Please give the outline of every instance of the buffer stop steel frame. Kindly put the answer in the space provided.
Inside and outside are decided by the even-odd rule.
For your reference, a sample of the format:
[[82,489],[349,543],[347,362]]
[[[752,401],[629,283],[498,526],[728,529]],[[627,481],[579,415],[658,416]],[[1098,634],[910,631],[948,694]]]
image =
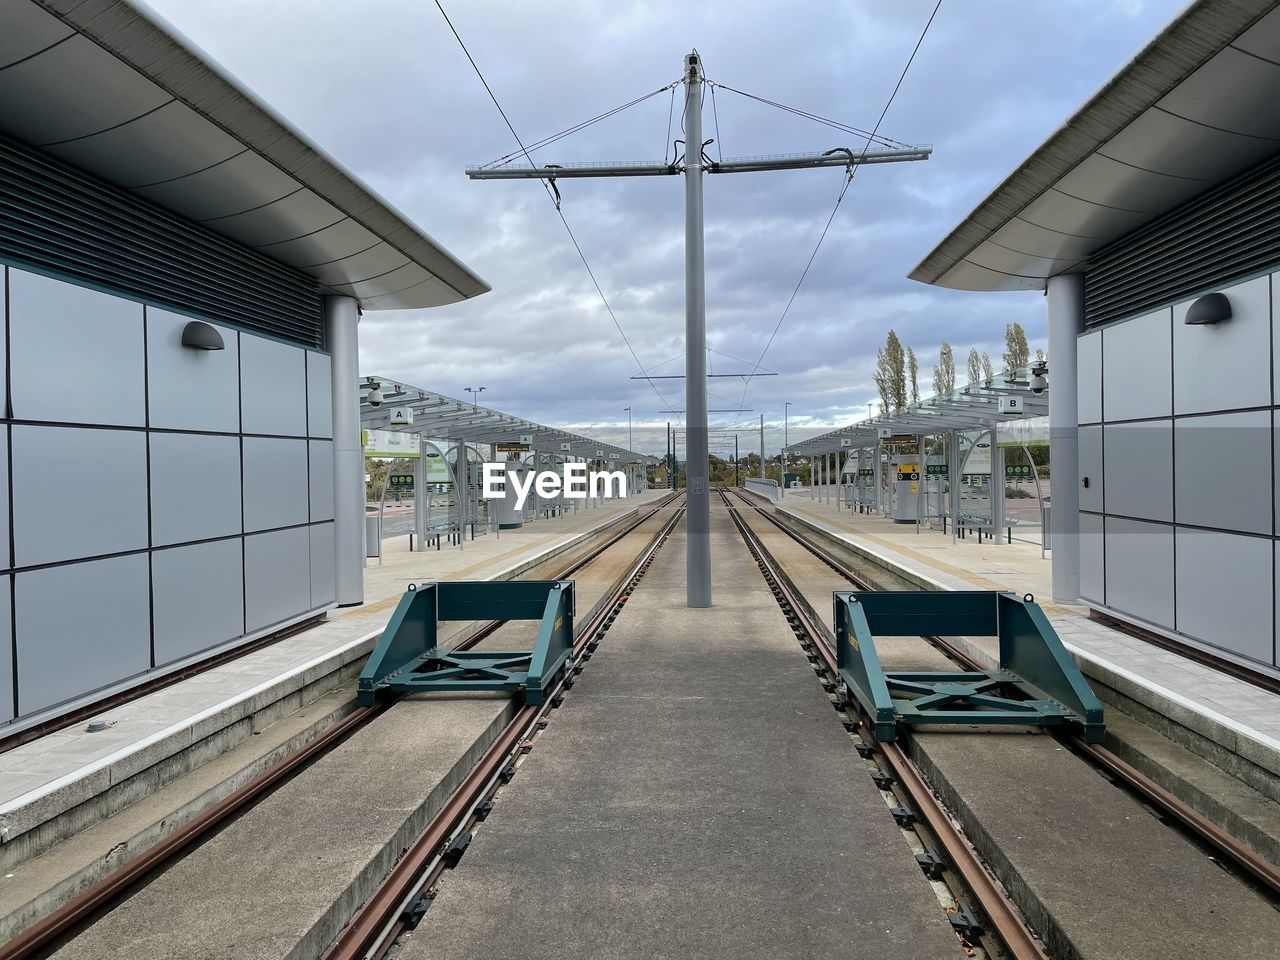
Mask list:
[[[1081,726],[1086,742],[1101,743],[1105,732],[1102,706],[1037,603],[1030,597],[992,591],[837,591],[834,595],[837,659],[841,678],[871,719],[877,741],[895,741],[899,724],[1015,724],[1048,727],[1069,724]],[[874,637],[994,636],[999,638],[998,667],[983,671],[884,671],[875,647]]]
[[[371,706],[382,696],[420,692],[494,691],[522,695],[526,704],[543,704],[569,659],[574,639],[575,592],[574,581],[446,581],[409,585],[358,678],[358,703]],[[539,621],[538,635],[531,651],[444,650],[439,647],[439,623],[449,621],[522,621]]]

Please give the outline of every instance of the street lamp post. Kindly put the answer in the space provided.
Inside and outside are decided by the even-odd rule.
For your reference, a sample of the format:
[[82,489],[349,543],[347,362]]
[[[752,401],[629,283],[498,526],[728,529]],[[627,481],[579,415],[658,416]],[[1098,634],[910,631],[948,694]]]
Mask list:
[[787,448],[789,441],[788,429],[789,417],[789,410],[790,402],[784,402],[784,444],[780,454],[781,462],[781,466],[779,492],[779,499],[785,498],[787,459]]
[[477,409],[477,402],[479,393],[483,392],[486,388],[485,386],[480,386],[476,387],[464,387],[465,391],[472,394],[473,404],[473,411]]
[[623,409],[628,413],[628,451],[633,450],[632,427],[632,415],[631,413],[632,409],[630,405]]

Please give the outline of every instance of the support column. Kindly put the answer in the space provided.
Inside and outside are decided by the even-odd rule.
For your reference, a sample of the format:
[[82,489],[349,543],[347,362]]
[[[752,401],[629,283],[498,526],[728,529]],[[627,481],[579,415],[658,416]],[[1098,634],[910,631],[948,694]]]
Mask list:
[[708,472],[708,424],[706,378],[706,352],[702,108],[702,65],[697,52],[685,56],[685,129],[686,133],[685,200],[686,331],[685,342],[686,378],[686,503],[687,607],[704,608],[712,606],[711,578],[710,503]]
[[415,552],[426,551],[426,523],[427,517],[425,484],[425,440],[418,434],[418,459],[414,461],[414,536]]
[[990,497],[993,532],[993,543],[1000,544],[1004,543],[1005,503],[1005,460],[1004,449],[997,445],[996,425],[993,421],[990,432],[991,442],[991,486]]
[[325,296],[324,301],[325,340],[330,353],[334,484],[335,600],[341,607],[363,603],[363,568],[365,560],[365,522],[364,458],[361,443],[358,340],[359,306],[355,299],[342,296]]
[[1080,593],[1079,498],[1077,336],[1084,328],[1084,279],[1082,274],[1063,274],[1049,278],[1046,287],[1049,334],[1049,355],[1051,359],[1050,414],[1052,580],[1054,602],[1078,603]]

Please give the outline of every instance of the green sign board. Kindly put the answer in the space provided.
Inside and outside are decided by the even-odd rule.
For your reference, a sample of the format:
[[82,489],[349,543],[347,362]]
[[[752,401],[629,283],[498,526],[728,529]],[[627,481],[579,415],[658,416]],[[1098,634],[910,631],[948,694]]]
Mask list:
[[415,477],[411,475],[393,475],[388,478],[388,486],[392,489],[413,489]]
[[1030,465],[1024,464],[1019,465],[1005,465],[1005,475],[1007,479],[1012,479],[1027,480],[1032,478],[1032,473],[1033,469]]
[[932,476],[946,476],[948,472],[948,465],[945,463],[934,463],[927,465],[927,475]]

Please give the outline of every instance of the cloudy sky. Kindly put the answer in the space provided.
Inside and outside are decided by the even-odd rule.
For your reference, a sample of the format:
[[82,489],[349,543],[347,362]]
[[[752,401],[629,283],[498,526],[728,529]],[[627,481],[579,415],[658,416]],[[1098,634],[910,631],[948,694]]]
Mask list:
[[[684,409],[681,380],[636,381],[637,369],[542,189],[533,181],[468,182],[462,168],[508,154],[516,145],[431,0],[149,0],[159,13],[490,283],[494,292],[464,304],[427,311],[371,313],[363,320],[361,369],[461,397],[466,386],[485,385],[484,402],[499,409],[625,444],[628,404],[633,408],[636,449],[662,452],[669,409]],[[778,375],[752,381],[710,380],[712,408],[748,408],[750,412],[712,415],[712,427],[741,423],[743,450],[757,446],[758,416],[765,416],[767,449],[781,443],[783,402],[790,401],[791,439],[865,416],[876,349],[891,326],[920,355],[923,389],[943,339],[953,344],[960,367],[971,345],[990,352],[997,365],[1006,323],[1020,321],[1034,346],[1045,346],[1045,313],[1039,293],[984,295],[931,288],[905,279],[908,271],[1020,161],[1151,38],[1185,3],[1178,0],[945,0],[880,132],[901,142],[933,144],[932,160],[865,168],[855,179],[817,259],[762,366]],[[696,46],[711,80],[864,128],[873,126],[936,0],[712,0],[696,5],[678,0],[570,0],[554,5],[513,0],[444,5],[524,141],[535,141],[678,79],[683,53]],[[711,370],[725,374],[748,370],[764,349],[840,191],[844,171],[831,169],[713,177],[706,184],[707,307]],[[683,372],[683,186],[676,177],[562,182],[563,208],[637,356],[651,374]],[[848,136],[722,90],[716,97],[720,148],[725,157],[863,146]],[[534,155],[542,162],[663,158],[671,101],[666,93]],[[717,136],[709,108],[705,136]]]

